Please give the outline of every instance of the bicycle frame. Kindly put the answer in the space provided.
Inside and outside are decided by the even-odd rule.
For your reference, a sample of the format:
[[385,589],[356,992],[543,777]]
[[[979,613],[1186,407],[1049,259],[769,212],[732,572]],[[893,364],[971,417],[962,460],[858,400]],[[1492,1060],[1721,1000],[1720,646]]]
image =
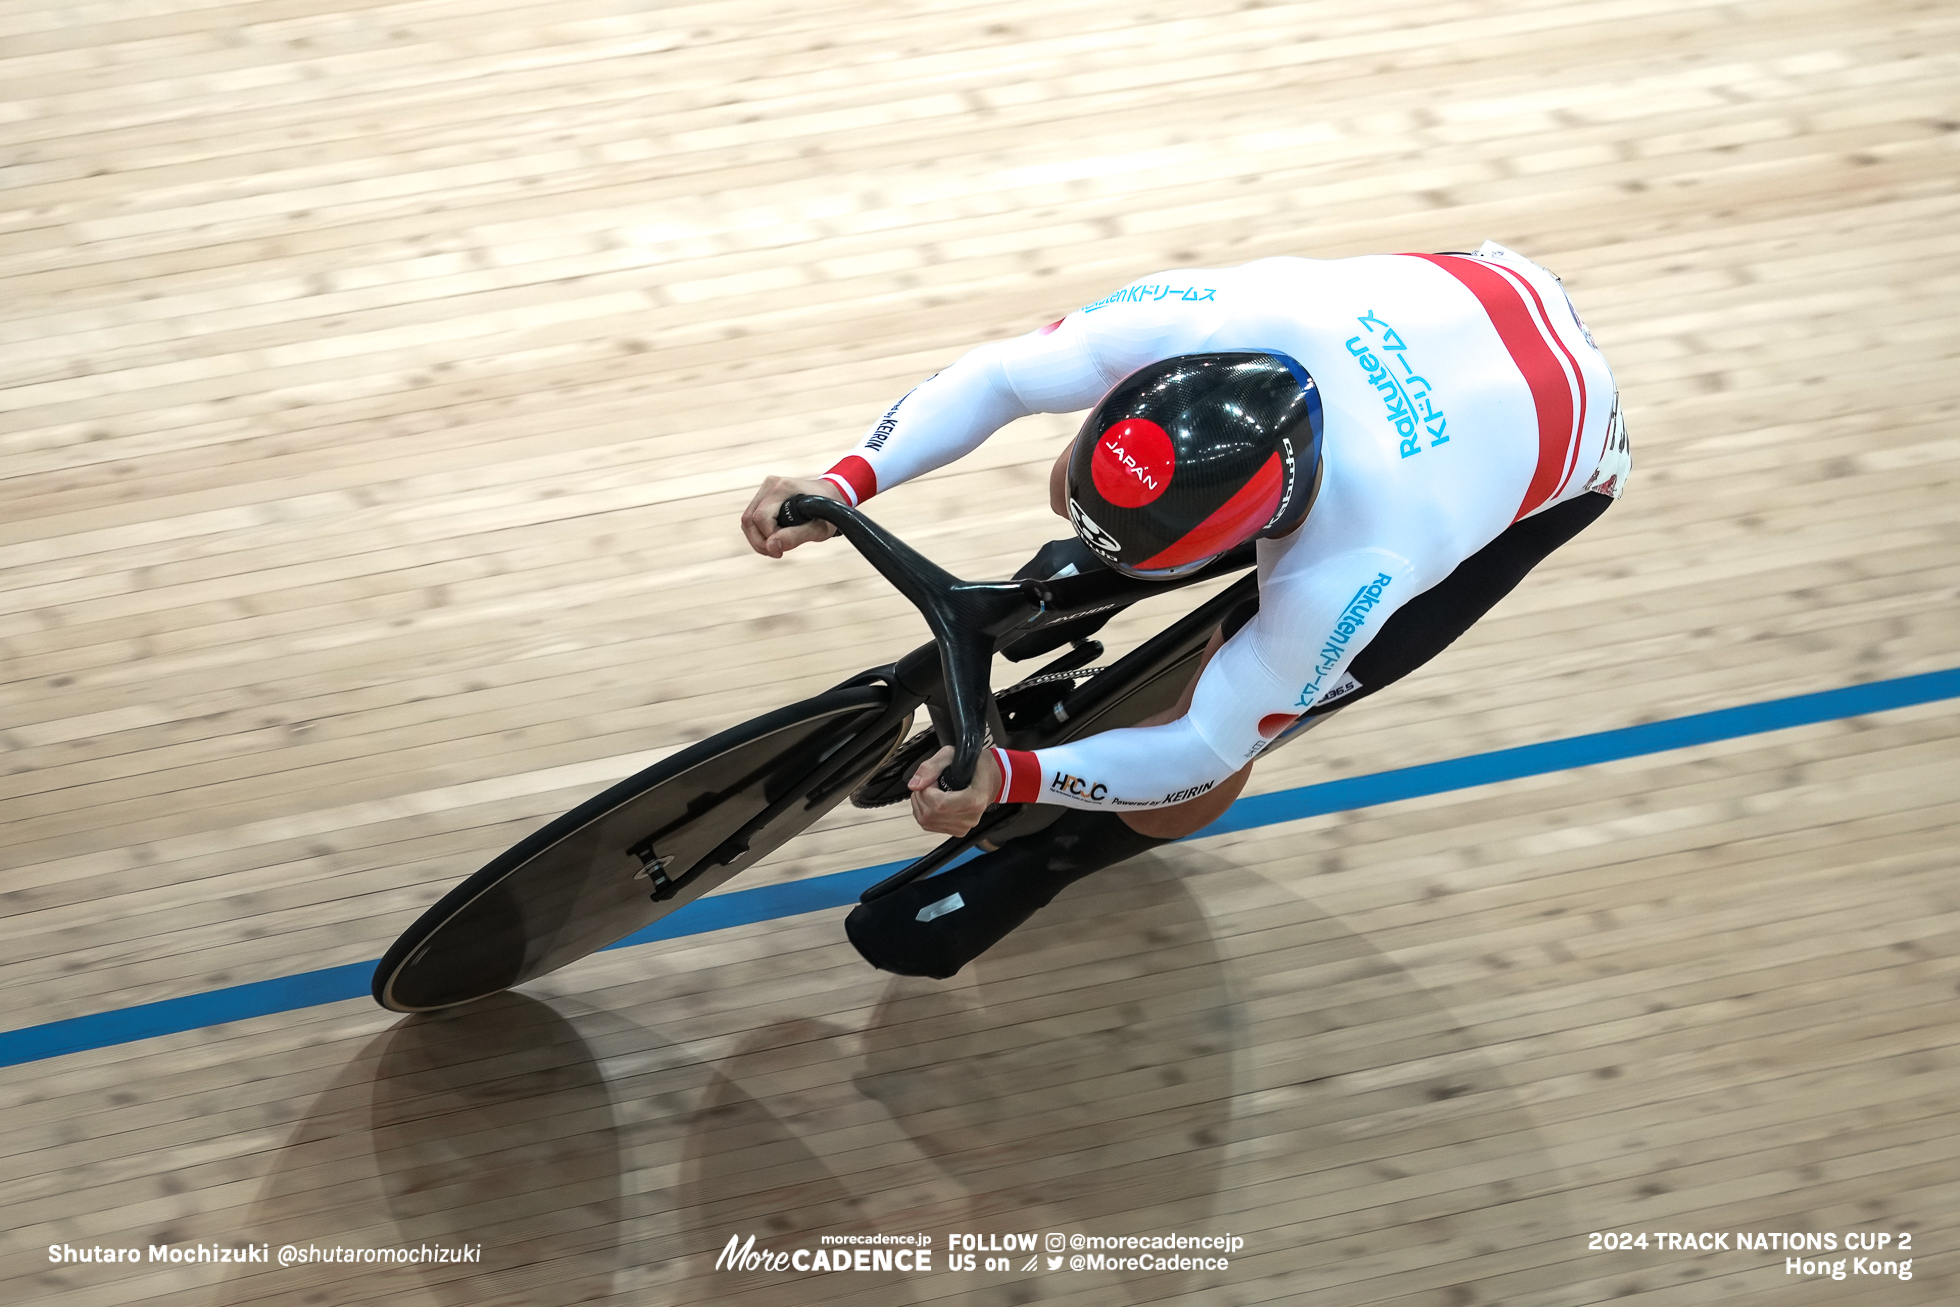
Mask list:
[[[1099,565],[1072,540],[1051,544],[1025,569],[1047,575],[975,584],[949,575],[851,509],[825,497],[793,498],[784,510],[830,521],[925,615],[935,640],[814,697],[750,720],[689,746],[618,783],[534,831],[445,894],[397,939],[376,967],[372,992],[391,1011],[431,1011],[467,1002],[573,962],[712,890],[827,812],[848,788],[875,780],[887,787],[912,761],[902,750],[908,722],[922,705],[957,755],[944,785],[964,789],[988,735],[1010,747],[1035,750],[1105,726],[1126,725],[1176,700],[1215,626],[1256,584],[1248,575],[1105,669],[1071,676],[1102,652],[1089,637],[1116,612],[1143,597],[1242,569],[1253,562],[1250,546],[1191,576],[1163,582],[1136,581]],[[946,841],[861,897],[874,898],[940,868],[984,838],[1013,839],[1060,814],[1052,804],[995,805],[969,835]],[[1017,662],[1064,647],[1069,649],[1034,676],[995,694],[988,674],[996,651]]]

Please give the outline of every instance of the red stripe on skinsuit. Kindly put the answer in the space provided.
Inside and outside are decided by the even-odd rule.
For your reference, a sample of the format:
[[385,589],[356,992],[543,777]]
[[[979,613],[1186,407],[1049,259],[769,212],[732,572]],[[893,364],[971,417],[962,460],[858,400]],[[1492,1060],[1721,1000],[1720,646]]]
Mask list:
[[1573,385],[1546,342],[1515,286],[1500,273],[1476,259],[1415,253],[1410,256],[1431,262],[1464,285],[1477,298],[1530,390],[1537,414],[1539,443],[1537,464],[1513,521],[1518,520],[1551,499],[1569,462],[1569,448],[1576,435]]
[[1576,358],[1567,344],[1552,325],[1552,318],[1537,290],[1528,279],[1514,269],[1506,268],[1502,271],[1520,286],[1537,307],[1539,320],[1544,324],[1543,331],[1571,365],[1573,378],[1577,386],[1579,405],[1566,467],[1552,497],[1556,497],[1564,492],[1577,466],[1576,454],[1585,429],[1588,399],[1584,375]]
[[864,458],[856,455],[849,455],[842,459],[826,474],[848,482],[856,497],[856,503],[861,504],[877,494],[877,479],[875,471]]
[[1003,771],[1002,793],[997,801],[1005,803],[1033,803],[1039,798],[1041,769],[1034,753],[1028,751],[995,749]]

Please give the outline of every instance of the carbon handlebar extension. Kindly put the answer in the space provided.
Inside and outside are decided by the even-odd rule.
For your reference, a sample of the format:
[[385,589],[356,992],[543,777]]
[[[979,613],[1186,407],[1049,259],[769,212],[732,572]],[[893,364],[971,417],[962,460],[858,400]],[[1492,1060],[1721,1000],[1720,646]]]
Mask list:
[[991,699],[990,668],[997,638],[1046,608],[1051,595],[1042,581],[969,582],[948,573],[853,508],[821,495],[795,495],[784,501],[775,520],[784,528],[818,520],[830,523],[923,615],[939,648],[948,708],[958,728],[954,759],[940,778],[940,787],[950,792],[965,789],[971,782],[986,735],[987,707]]

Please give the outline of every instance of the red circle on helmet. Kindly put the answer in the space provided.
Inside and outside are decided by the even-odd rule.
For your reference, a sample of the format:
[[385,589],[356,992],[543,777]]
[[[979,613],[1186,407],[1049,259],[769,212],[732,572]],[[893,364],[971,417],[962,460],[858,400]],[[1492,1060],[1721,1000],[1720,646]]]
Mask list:
[[1128,418],[1111,426],[1102,433],[1091,461],[1091,474],[1096,490],[1108,503],[1125,508],[1139,508],[1154,501],[1168,488],[1175,466],[1175,451],[1170,437],[1159,424],[1143,418]]

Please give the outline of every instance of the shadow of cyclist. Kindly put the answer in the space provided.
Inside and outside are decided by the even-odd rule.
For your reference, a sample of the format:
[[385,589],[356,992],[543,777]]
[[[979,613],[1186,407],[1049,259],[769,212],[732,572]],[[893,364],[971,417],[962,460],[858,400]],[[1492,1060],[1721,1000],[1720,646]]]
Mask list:
[[[1172,867],[1153,855],[1076,888],[951,983],[890,979],[862,1032],[832,1021],[792,1015],[753,1030],[721,1058],[690,1119],[679,1201],[693,1284],[680,1295],[748,1304],[901,1304],[998,1290],[1010,1279],[1016,1295],[1065,1292],[1067,1279],[1026,1271],[1026,1249],[1012,1255],[1012,1272],[949,1276],[949,1232],[1036,1234],[1088,1224],[1109,1211],[1130,1211],[1139,1191],[1154,1193],[1153,1226],[1192,1228],[1209,1218],[1220,1178],[1233,1095],[1234,1009],[1203,913]],[[817,1251],[829,1237],[932,1235],[931,1272],[778,1273],[716,1269],[715,1258],[731,1237],[760,1249]],[[1178,1272],[1129,1272],[1096,1280],[1135,1286],[1134,1300],[1180,1291],[1188,1277]]]
[[[778,1000],[776,1013],[715,1058],[705,1090],[690,1100],[677,1193],[679,1296],[758,1305],[1028,1302],[1086,1295],[1128,1302],[1195,1300],[1252,1286],[1276,1301],[1367,1280],[1481,1302],[1473,1267],[1568,1233],[1567,1183],[1503,1065],[1518,1050],[1465,1027],[1437,991],[1304,892],[1200,846],[1172,846],[1084,880],[950,982],[883,978],[861,1030],[843,1014],[861,1011],[862,971],[833,971],[842,984]],[[1228,1268],[1084,1270],[1048,1266],[1048,1249],[973,1248],[973,1270],[950,1262],[947,1234],[1245,1237]],[[933,1274],[716,1272],[711,1265],[731,1234],[772,1250],[816,1249],[846,1237],[931,1234]],[[1217,1256],[1212,1250],[1163,1249],[1181,1257]]]

